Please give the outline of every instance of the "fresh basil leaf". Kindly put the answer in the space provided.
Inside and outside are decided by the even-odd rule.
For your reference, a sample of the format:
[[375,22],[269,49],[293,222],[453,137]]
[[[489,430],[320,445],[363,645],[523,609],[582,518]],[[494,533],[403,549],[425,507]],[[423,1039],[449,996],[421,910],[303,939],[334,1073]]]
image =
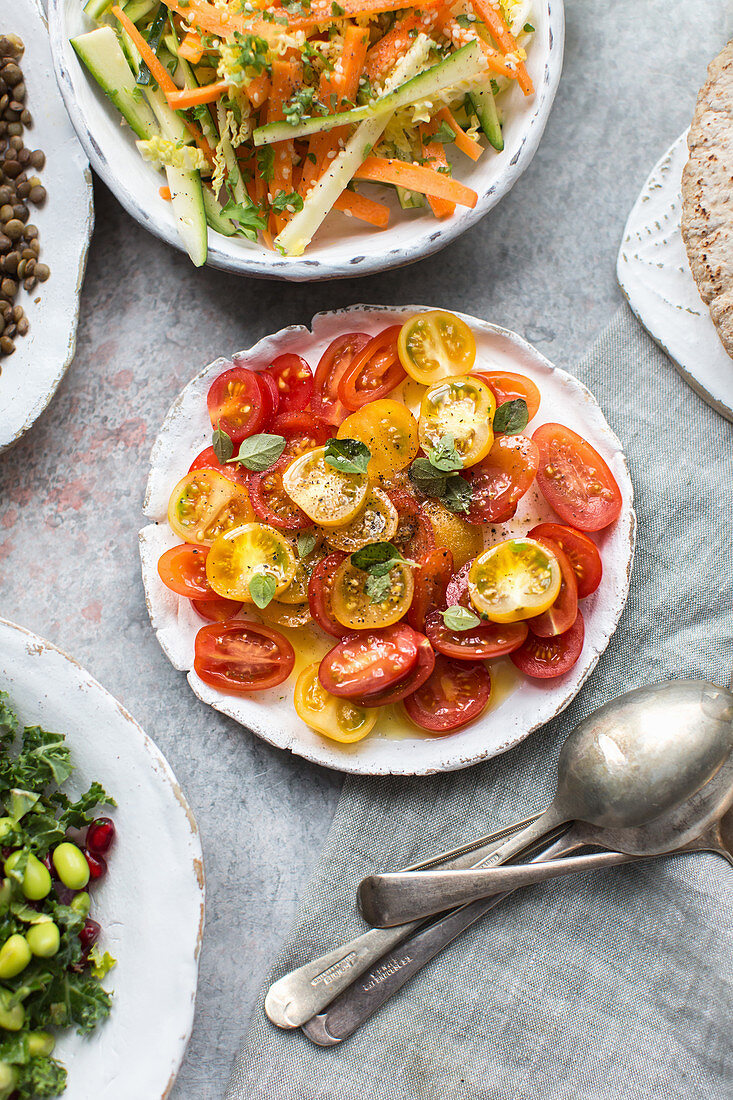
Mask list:
[[274,597],[277,587],[277,583],[274,577],[268,574],[260,573],[256,573],[249,582],[249,590],[251,598],[258,608],[262,609],[268,606]]
[[369,544],[352,553],[350,559],[352,565],[359,569],[370,572],[376,567],[383,566],[393,562],[398,562],[402,560],[399,550],[390,542],[383,541]]
[[286,442],[283,436],[265,433],[260,433],[249,437],[242,442],[238,453],[233,460],[253,472],[261,472],[272,466],[282,455]]
[[445,489],[446,476],[435,468],[427,458],[416,458],[409,469],[409,477],[417,489],[426,496],[441,497]]
[[365,586],[365,591],[369,598],[371,603],[383,603],[388,597],[391,590],[391,582],[389,572],[383,575],[370,574],[367,578]]
[[442,473],[451,473],[463,469],[463,461],[455,446],[455,441],[452,434],[446,434],[436,445],[428,451],[428,460],[431,466]]
[[452,605],[442,612],[443,621],[447,628],[454,631],[464,631],[479,625],[481,621],[478,616],[468,609],[460,605]]
[[317,541],[317,536],[312,532],[305,531],[298,535],[297,540],[297,549],[300,558],[306,558],[312,553],[315,548]]
[[493,420],[493,432],[512,435],[520,433],[526,426],[529,420],[527,403],[524,399],[518,398],[504,403],[497,408]]
[[325,462],[342,473],[362,474],[366,473],[371,456],[370,450],[363,442],[349,438],[337,439],[329,439],[325,447]]
[[218,461],[223,464],[227,462],[232,458],[233,452],[233,442],[230,436],[220,428],[220,422],[217,422],[217,427],[214,431],[212,437],[212,446]]
[[451,511],[458,513],[466,513],[469,509],[472,497],[472,486],[460,476],[456,474],[447,478],[444,492],[440,498],[445,506]]

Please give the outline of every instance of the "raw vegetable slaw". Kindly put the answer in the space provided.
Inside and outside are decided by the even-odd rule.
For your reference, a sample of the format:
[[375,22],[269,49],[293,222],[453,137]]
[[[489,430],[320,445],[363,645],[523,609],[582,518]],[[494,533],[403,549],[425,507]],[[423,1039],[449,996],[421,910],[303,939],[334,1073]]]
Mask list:
[[453,147],[472,160],[501,151],[501,95],[516,82],[528,96],[533,90],[524,62],[533,30],[529,0],[459,0],[451,5],[432,0],[420,9],[399,7],[395,0],[349,0],[343,5],[322,0],[290,0],[270,6],[245,0],[192,0],[185,5],[168,0],[131,0],[122,8],[106,0],[89,0],[85,9],[101,26],[72,40],[74,49],[137,135],[141,155],[166,171],[167,185],[160,192],[172,202],[179,232],[195,264],[206,262],[208,224],[219,232],[259,241],[287,255],[301,255],[331,210],[340,210],[379,229],[387,226],[391,212],[369,183],[386,184],[395,189],[402,209],[427,208],[438,218],[450,218],[457,206],[475,206],[478,195],[453,177],[445,147]]

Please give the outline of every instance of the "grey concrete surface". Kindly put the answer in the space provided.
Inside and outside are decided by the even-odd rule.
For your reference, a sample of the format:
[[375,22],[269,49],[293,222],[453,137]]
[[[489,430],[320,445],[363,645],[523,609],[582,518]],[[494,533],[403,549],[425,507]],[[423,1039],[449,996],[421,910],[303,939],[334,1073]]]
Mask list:
[[136,544],[149,452],[163,415],[182,385],[212,357],[233,352],[285,324],[308,321],[316,310],[361,302],[421,302],[464,310],[517,330],[557,363],[569,368],[622,301],[614,277],[615,257],[626,215],[653,163],[688,123],[707,63],[725,42],[727,4],[719,0],[568,0],[565,68],[553,113],[535,159],[512,193],[474,230],[428,261],[383,276],[331,284],[297,285],[239,279],[212,270],[194,271],[185,258],[139,229],[100,183],[96,184],[97,223],[83,292],[77,356],[52,405],[23,440],[0,460],[0,614],[40,633],[79,659],[134,714],[166,753],[191,802],[201,828],[208,882],[208,915],[193,1036],[173,1096],[174,1100],[207,1100],[221,1096],[267,961],[286,931],[330,821],[339,792],[340,777],[270,748],[196,700],[159,649],[146,617]]

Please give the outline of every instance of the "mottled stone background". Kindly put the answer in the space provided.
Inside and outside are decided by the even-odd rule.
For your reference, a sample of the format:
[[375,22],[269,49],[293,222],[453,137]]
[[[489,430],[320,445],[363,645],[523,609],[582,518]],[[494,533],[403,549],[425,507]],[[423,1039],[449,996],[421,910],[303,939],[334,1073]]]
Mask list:
[[184,257],[145,233],[96,181],[96,226],[82,298],[77,356],[50,407],[20,443],[0,458],[0,614],[34,630],[77,657],[134,715],[164,750],[197,815],[205,852],[208,894],[207,924],[193,1037],[173,1095],[176,1100],[204,1100],[221,1096],[265,965],[286,929],[332,816],[341,778],[273,749],[197,701],[160,651],[147,619],[136,544],[150,449],[167,407],[187,380],[212,358],[236,351],[286,324],[306,323],[317,310],[361,302],[384,304],[418,302],[467,311],[519,331],[557,364],[570,367],[622,300],[613,271],[626,215],[654,162],[688,123],[707,63],[726,41],[726,2],[719,0],[567,0],[566,66],[553,112],[535,160],[509,196],[474,230],[429,260],[379,277],[311,286],[239,279],[211,270],[195,271]]

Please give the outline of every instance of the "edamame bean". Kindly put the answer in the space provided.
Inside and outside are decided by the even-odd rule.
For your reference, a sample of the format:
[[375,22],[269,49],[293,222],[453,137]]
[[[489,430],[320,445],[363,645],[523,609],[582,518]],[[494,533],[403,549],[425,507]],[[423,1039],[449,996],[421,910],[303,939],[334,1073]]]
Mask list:
[[74,911],[86,917],[88,915],[90,908],[90,895],[86,892],[77,893],[71,900],[70,906]]
[[17,1084],[19,1075],[17,1069],[8,1063],[4,1062],[0,1062],[0,1100],[6,1100],[13,1092]]
[[0,979],[9,979],[15,977],[27,966],[31,959],[31,950],[24,936],[16,933],[9,937],[0,950]]
[[13,885],[11,879],[6,877],[1,880],[0,887],[0,913],[4,912],[11,902],[13,895]]
[[28,1050],[31,1057],[49,1056],[52,1052],[55,1046],[55,1039],[50,1033],[43,1031],[36,1031],[27,1033]]
[[54,849],[53,856],[53,864],[63,884],[71,890],[82,890],[86,887],[90,876],[89,867],[83,852],[75,845],[69,842],[63,842]]
[[51,920],[32,925],[26,933],[25,938],[33,955],[44,958],[50,958],[56,954],[60,945],[60,933],[56,924]]
[[0,817],[0,841],[2,841],[13,831],[15,822],[9,817]]
[[0,1005],[0,1027],[10,1031],[20,1031],[24,1023],[25,1015],[24,1006],[19,1003],[10,1007],[4,1007]]
[[[32,853],[29,853],[22,884],[23,893],[30,900],[41,900],[49,894],[52,885],[50,873],[43,863]],[[12,853],[5,861],[4,869],[7,874],[14,869],[22,856],[23,852],[19,850]]]

